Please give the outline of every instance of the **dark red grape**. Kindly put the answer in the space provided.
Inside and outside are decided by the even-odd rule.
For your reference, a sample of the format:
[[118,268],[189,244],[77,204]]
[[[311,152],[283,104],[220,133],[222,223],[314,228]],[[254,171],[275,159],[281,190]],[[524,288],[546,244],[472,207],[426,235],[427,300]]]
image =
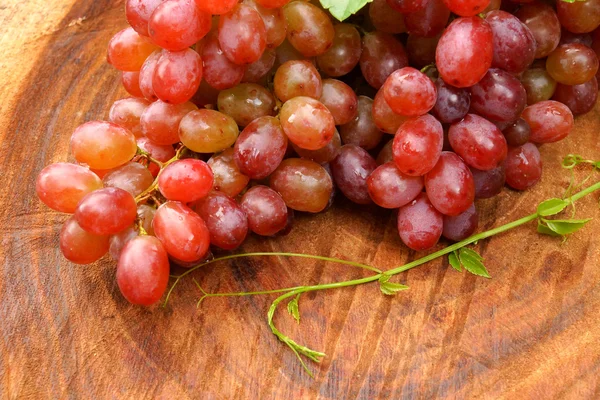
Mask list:
[[399,209],[398,215],[397,226],[401,240],[410,248],[417,251],[426,250],[436,245],[441,236],[443,228],[443,216],[432,204],[428,198],[426,193],[422,193],[413,201]]
[[473,202],[475,197],[475,189],[473,176],[468,167],[459,156],[451,152],[442,152],[438,162],[433,169],[425,175],[425,186],[427,194],[431,202],[438,211],[445,215],[456,216],[467,210]]
[[471,109],[480,115],[491,120],[498,121],[514,121],[520,116],[526,105],[527,98],[527,94],[525,89],[519,80],[509,73],[497,68],[491,68],[480,81],[471,88]]
[[486,21],[490,24],[493,35],[493,57],[492,66],[506,71],[512,73],[519,73],[524,71],[534,61],[536,49],[536,41],[530,29],[517,18],[509,13],[501,10],[490,11],[486,16]]
[[501,192],[506,180],[504,166],[502,165],[487,171],[482,171],[472,168],[470,168],[474,180],[475,188],[475,197],[482,199],[494,197]]
[[379,32],[367,33],[363,38],[363,50],[360,59],[360,68],[364,77],[369,84],[376,89],[379,89],[384,83],[390,74],[395,71],[408,65],[408,58],[403,45],[392,35]]
[[598,95],[598,85],[597,78],[593,77],[590,81],[579,85],[570,86],[568,85],[558,84],[553,96],[552,99],[566,104],[574,115],[584,114],[592,110],[595,106]]
[[530,30],[536,42],[535,58],[542,58],[548,56],[558,45],[561,33],[560,23],[556,14],[553,8],[546,4],[538,2],[522,5],[515,14]]
[[372,201],[369,195],[367,184],[367,179],[372,172],[377,168],[377,163],[365,150],[358,146],[350,144],[343,145],[337,158],[331,162],[332,175],[337,186],[347,198],[358,204],[370,204]]
[[245,213],[238,205],[235,200],[223,193],[216,191],[212,191],[195,205],[194,209],[205,222],[210,234],[211,244],[220,248],[227,250],[233,250],[240,246],[244,241],[248,232],[248,221]]
[[536,146],[530,142],[524,145],[512,148],[508,151],[507,157],[504,163],[506,179],[506,183],[511,187],[518,190],[526,190],[533,186],[540,180],[542,173],[542,162],[540,153]]
[[481,170],[489,170],[495,168],[505,159],[507,152],[507,144],[505,139],[501,132],[495,125],[484,118],[473,114],[468,114],[463,120],[452,125],[450,128],[448,137],[453,150],[462,157],[468,165]]
[[535,143],[546,143],[555,142],[564,139],[572,130],[574,121],[573,115],[567,106],[556,101],[550,100],[548,101],[543,101],[527,107],[524,111],[522,116],[530,126],[531,130],[530,140]]
[[436,79],[437,98],[436,103],[431,111],[432,114],[440,121],[444,123],[453,123],[462,119],[469,112],[471,101],[469,92],[467,89],[454,87],[448,84],[441,79]]
[[407,31],[412,35],[416,35],[426,37],[433,37],[441,33],[447,25],[450,14],[450,11],[445,4],[443,0],[428,0],[424,8],[414,12],[405,15],[404,20]]
[[443,228],[442,235],[449,240],[457,242],[465,239],[473,235],[477,229],[479,219],[477,211],[473,203],[466,211],[456,216],[443,216]]
[[504,135],[508,145],[511,146],[519,146],[524,144],[528,142],[530,138],[531,130],[529,125],[523,118],[519,118],[516,122],[510,125],[503,130]]
[[265,186],[259,185],[251,188],[243,196],[240,204],[247,216],[248,221],[248,225],[251,231],[259,235],[266,236],[272,236],[285,229],[288,222],[288,209],[282,197],[276,192],[270,188]]

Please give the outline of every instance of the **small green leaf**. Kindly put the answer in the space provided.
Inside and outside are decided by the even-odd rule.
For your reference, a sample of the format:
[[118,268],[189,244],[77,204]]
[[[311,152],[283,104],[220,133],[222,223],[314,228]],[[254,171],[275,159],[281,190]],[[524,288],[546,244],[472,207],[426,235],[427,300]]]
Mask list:
[[331,13],[334,17],[340,21],[344,20],[364,7],[368,3],[374,0],[320,0],[321,5]]
[[547,226],[540,222],[538,222],[538,226],[537,229],[538,233],[547,235],[552,236],[562,236],[552,230]]
[[299,293],[297,296],[288,303],[287,308],[288,312],[293,316],[297,323],[300,323],[300,319],[299,306],[298,302],[300,297]]
[[392,296],[396,294],[400,291],[409,289],[408,286],[396,283],[389,282],[391,276],[383,274],[379,279],[380,287],[381,292],[386,295]]
[[560,235],[566,235],[571,234],[579,230],[585,226],[591,219],[577,220],[573,219],[569,220],[551,220],[543,219],[543,222],[545,222],[550,230]]
[[465,248],[461,248],[459,252],[459,258],[461,263],[467,271],[475,275],[490,278],[489,274],[482,262],[483,259],[478,253],[471,249]]
[[537,214],[540,216],[549,216],[558,214],[562,211],[569,205],[569,201],[557,198],[554,198],[544,201],[538,205],[537,210]]
[[456,250],[448,255],[448,259],[450,264],[453,268],[459,272],[462,272],[462,269]]

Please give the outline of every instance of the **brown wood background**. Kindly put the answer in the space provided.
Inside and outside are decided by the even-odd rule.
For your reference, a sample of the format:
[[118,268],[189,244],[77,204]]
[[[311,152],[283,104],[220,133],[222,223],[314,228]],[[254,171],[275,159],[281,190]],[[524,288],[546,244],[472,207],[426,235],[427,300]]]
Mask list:
[[[600,398],[600,317],[599,218],[566,243],[536,234],[534,225],[523,227],[477,245],[494,279],[486,280],[455,272],[443,261],[436,261],[399,277],[412,288],[394,298],[384,297],[374,285],[302,296],[302,324],[298,327],[283,309],[276,319],[280,327],[301,342],[328,354],[322,365],[313,365],[315,380],[303,372],[291,352],[276,340],[266,325],[266,312],[271,298],[210,299],[200,311],[194,307],[198,294],[191,282],[184,282],[176,291],[169,308],[142,309],[125,303],[114,281],[115,265],[107,260],[90,266],[74,266],[62,259],[58,249],[58,233],[65,216],[50,211],[35,198],[34,181],[37,174],[48,163],[67,160],[71,129],[84,121],[106,117],[111,102],[124,95],[116,72],[105,61],[105,47],[111,35],[126,25],[122,1],[96,0],[4,0],[0,6],[0,345],[0,398],[150,398],[255,399],[433,398],[582,399]],[[376,210],[362,211],[344,202],[324,214],[299,218],[291,235],[273,240],[250,239],[244,250],[280,250],[339,256],[388,268],[420,256],[401,246],[390,213]],[[507,190],[494,199],[479,203],[484,229],[530,214],[542,198],[562,194],[569,177],[559,166],[560,158],[571,151],[600,160],[599,108],[576,122],[576,131],[565,142],[542,147],[545,166],[542,184],[523,194]],[[194,276],[211,291],[264,289],[357,277],[362,273],[331,265],[303,260],[256,259],[212,266]],[[578,203],[578,215],[600,217],[597,194]]]

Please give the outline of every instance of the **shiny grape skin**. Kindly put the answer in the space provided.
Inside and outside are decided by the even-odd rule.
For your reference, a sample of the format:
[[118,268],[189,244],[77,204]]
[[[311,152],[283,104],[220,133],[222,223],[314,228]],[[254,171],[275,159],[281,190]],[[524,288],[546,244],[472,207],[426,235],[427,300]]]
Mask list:
[[88,232],[98,235],[110,235],[118,233],[133,224],[137,216],[137,206],[133,196],[128,192],[122,189],[109,187],[100,189],[88,194],[82,198],[78,205],[74,215],[80,227]]
[[259,185],[253,187],[246,192],[242,198],[240,203],[242,210],[246,213],[248,222],[249,229],[256,234],[263,236],[272,236],[285,229],[288,223],[288,209],[283,199],[277,192],[266,186]]
[[313,213],[317,213],[324,210],[328,205],[333,188],[333,182],[328,172],[320,165],[310,160],[294,158],[290,158],[283,161],[270,178],[269,185],[272,189],[278,192],[284,200],[286,205],[293,210]]
[[504,163],[506,179],[506,183],[511,187],[518,190],[525,190],[530,188],[536,184],[540,179],[542,174],[542,162],[540,153],[536,146],[530,142],[525,145],[511,148]]
[[454,153],[450,152],[442,152],[438,162],[433,169],[426,174],[424,180],[426,191],[431,202],[438,211],[445,215],[454,216],[461,214],[469,208],[473,202],[475,197],[475,187],[472,173],[460,157]]
[[471,17],[483,12],[489,4],[491,0],[443,0],[446,5],[453,13],[463,17]]
[[140,90],[144,98],[152,102],[158,100],[153,88],[153,81],[156,65],[162,54],[162,51],[155,51],[146,59],[139,73],[139,84]]
[[593,77],[590,81],[582,84],[573,86],[558,84],[552,99],[567,105],[574,115],[579,115],[584,114],[592,110],[595,106],[598,95],[598,85],[597,78]]
[[436,102],[437,96],[437,91],[435,85],[431,79],[420,71],[410,67],[405,67],[393,72],[386,80],[382,88],[385,99],[390,108],[397,114],[410,117],[415,117],[425,114],[432,109]]
[[160,301],[168,286],[170,266],[168,256],[164,247],[158,239],[152,236],[139,236],[131,240],[125,245],[117,266],[117,283],[122,294],[128,302],[137,305],[150,306]]
[[527,94],[525,89],[519,80],[509,73],[497,68],[491,68],[481,80],[470,89],[471,95],[471,109],[480,115],[493,121],[501,121],[505,122],[514,121],[520,116],[526,105],[527,99]]
[[148,106],[142,115],[140,120],[142,132],[148,139],[157,144],[162,145],[171,145],[179,142],[179,126],[182,119],[189,113],[198,109],[193,103],[189,102],[181,104],[168,104],[159,100]]
[[263,179],[270,175],[280,164],[286,154],[288,142],[287,136],[285,135],[278,118],[268,116],[256,119],[249,124],[241,133],[235,144],[234,151],[234,160],[241,173],[253,179]]
[[564,139],[571,132],[574,122],[573,115],[567,106],[556,101],[548,100],[527,107],[522,114],[522,118],[530,125],[531,131],[530,140],[535,143],[549,143],[558,141]]
[[152,43],[149,38],[140,35],[131,28],[126,28],[113,36],[108,45],[107,61],[117,69],[121,71],[139,71],[144,63],[147,57],[156,50],[158,50],[158,46]]
[[151,40],[157,45],[169,51],[178,51],[183,50],[195,44],[209,32],[212,26],[211,15],[201,11],[197,8],[194,0],[178,0],[174,1],[167,1],[159,5],[152,14],[149,21],[148,30]]
[[468,114],[464,119],[450,126],[448,138],[453,149],[469,166],[482,170],[488,170],[498,167],[506,157],[507,151],[507,143],[505,137],[495,125],[484,118],[474,114]]
[[60,249],[64,257],[72,263],[85,265],[90,264],[100,259],[108,252],[109,246],[109,236],[105,235],[97,235],[86,231],[81,228],[74,217],[70,217],[63,225],[60,234]]
[[377,167],[377,163],[367,151],[355,145],[347,144],[341,147],[340,153],[337,158],[330,163],[333,177],[337,188],[349,199],[353,202],[359,204],[371,204],[372,202],[369,192],[367,183],[367,179]]
[[122,72],[122,84],[126,91],[131,95],[138,98],[143,98],[144,96],[141,90],[139,82],[140,78],[140,72],[134,71],[126,72]]
[[378,89],[384,84],[389,75],[395,71],[408,65],[408,58],[403,45],[394,36],[380,32],[366,33],[362,40],[363,48],[359,63],[363,76],[366,80],[373,88]]
[[399,128],[399,127],[409,118],[395,113],[393,111],[385,100],[383,91],[380,89],[373,100],[372,107],[372,118],[374,123],[378,129],[386,133],[395,134]]
[[407,204],[416,198],[422,191],[424,186],[422,177],[412,177],[402,174],[398,169],[393,162],[387,162],[374,170],[369,176],[367,180],[368,191],[371,198],[380,207],[392,209],[398,208]]
[[437,92],[437,97],[436,102],[431,112],[441,123],[453,123],[461,120],[469,111],[471,102],[470,93],[468,89],[454,87],[444,82],[443,79],[437,79],[435,83]]
[[320,74],[311,62],[302,60],[290,60],[281,65],[276,71],[273,82],[274,93],[283,103],[295,97],[302,96],[310,97],[318,100],[321,97],[323,88]]
[[443,129],[441,123],[432,116],[427,114],[423,116],[408,120],[400,127],[394,139],[393,146],[393,151],[394,161],[401,172],[410,176],[420,176],[430,171],[437,163],[442,151],[443,141]]
[[425,193],[421,193],[415,200],[401,208],[398,213],[397,226],[400,237],[404,244],[413,250],[418,251],[426,250],[436,245],[441,236],[443,228],[443,217],[441,213],[435,209]]
[[234,159],[234,148],[229,148],[220,153],[213,155],[207,162],[214,174],[214,189],[222,192],[232,197],[234,197],[241,193],[247,186],[250,180],[250,178],[241,173]]
[[537,45],[536,47],[535,58],[542,58],[547,56],[557,47],[560,40],[561,31],[560,27],[560,23],[554,10],[551,6],[537,2],[528,4],[524,4],[515,12],[515,16],[521,20],[530,30],[534,37]]
[[[165,162],[169,160],[175,156],[175,151],[172,146],[168,145],[159,145],[151,141],[147,137],[142,137],[137,139],[137,146],[141,149],[149,153],[151,157],[161,162]],[[158,174],[160,170],[158,165],[150,161],[148,168],[155,178]]]
[[383,132],[378,129],[373,119],[373,100],[365,96],[359,96],[358,100],[357,115],[354,120],[340,127],[340,135],[343,143],[356,145],[368,150],[375,148],[380,142],[383,136]]
[[372,23],[376,29],[378,31],[391,34],[398,34],[407,32],[407,29],[404,23],[404,15],[391,7],[386,0],[373,0],[369,5],[369,16]]
[[243,3],[237,5],[228,13],[219,18],[218,37],[221,48],[228,59],[233,62],[240,65],[250,64],[259,60],[267,45],[267,33],[265,25],[261,16],[253,7]]
[[543,101],[551,99],[557,87],[557,83],[544,68],[533,68],[525,71],[521,77],[521,81],[527,93],[527,104],[531,105]]
[[266,88],[260,85],[251,83],[242,83],[232,88],[224,90],[219,93],[217,103],[219,111],[231,116],[239,126],[246,126],[256,119],[262,117],[275,115],[276,101],[272,93]]
[[421,68],[435,63],[435,56],[437,45],[442,34],[439,34],[430,38],[423,37],[412,34],[410,34],[407,39],[406,50],[411,65]]
[[499,68],[514,74],[522,72],[533,63],[535,58],[536,46],[535,38],[529,28],[513,15],[505,11],[497,10],[491,12],[486,15],[486,21],[490,24],[493,35],[493,56],[492,67]]
[[478,214],[474,204],[472,204],[466,211],[456,216],[443,216],[443,229],[442,234],[445,238],[455,242],[461,241],[473,235],[477,229],[479,220]]
[[284,103],[280,113],[280,119],[282,127],[288,138],[291,142],[300,147],[309,150],[317,150],[327,145],[331,140],[335,131],[335,122],[330,112],[323,104],[318,101],[308,97],[296,97]]
[[600,0],[587,0],[571,3],[561,1],[556,3],[558,18],[563,27],[574,33],[586,33],[594,31],[600,24]]
[[344,82],[334,79],[326,79],[322,81],[322,93],[319,100],[324,104],[331,113],[334,119],[336,125],[343,125],[349,123],[357,117],[358,111],[358,98],[353,89]]
[[292,144],[292,146],[297,155],[304,159],[306,159],[322,164],[330,162],[337,157],[340,151],[341,145],[341,140],[340,135],[337,130],[336,130],[332,139],[326,146],[320,149],[316,150],[308,150],[300,148]]
[[248,220],[245,213],[235,200],[223,193],[216,191],[212,191],[195,205],[194,209],[201,217],[205,222],[210,234],[211,244],[220,248],[227,250],[233,250],[239,247],[244,241],[248,233]]
[[83,124],[76,128],[72,135],[70,144],[72,153],[75,158],[78,162],[87,164],[90,168],[97,169],[109,169],[117,167],[127,162],[136,154],[137,148],[135,137],[130,131],[115,124],[109,122],[99,121],[91,121]]
[[231,11],[235,6],[239,0],[195,0],[198,8],[204,12],[214,15],[222,15],[227,13]]
[[306,57],[312,57],[320,55],[324,53],[332,46],[335,34],[333,24],[325,12],[318,7],[310,3],[302,1],[292,1],[283,8],[288,27],[287,36],[287,40],[302,54]]
[[491,198],[501,193],[506,181],[504,165],[502,165],[487,171],[482,171],[472,168],[470,168],[474,180],[475,188],[475,199],[482,199]]
[[491,66],[493,57],[493,35],[490,25],[480,17],[464,17],[455,19],[446,29],[441,37],[436,50],[436,65],[442,79],[453,86],[458,87],[468,87],[477,83],[485,74]]
[[424,37],[434,37],[439,34],[442,33],[448,22],[450,16],[450,12],[443,0],[428,0],[424,8],[412,13],[406,14],[404,18],[406,29],[411,35],[416,35]]
[[334,36],[332,46],[325,52],[317,57],[317,63],[320,69],[323,73],[332,77],[339,77],[347,74],[358,64],[361,57],[362,49],[361,37],[357,29],[352,24],[342,24],[334,25]]
[[424,8],[427,4],[427,0],[386,0],[390,7],[391,7],[398,12],[405,14],[415,12],[420,10]]
[[572,43],[559,46],[548,57],[546,61],[546,69],[553,79],[560,83],[567,85],[579,85],[588,81],[598,73],[599,61],[595,52],[590,48],[584,45],[577,43]]
[[109,121],[125,128],[132,132],[137,139],[142,136],[140,124],[140,119],[143,112],[150,104],[150,102],[144,99],[136,98],[125,98],[114,102],[109,111]]
[[235,120],[228,115],[214,110],[206,109],[199,109],[189,113],[182,118],[179,127],[179,138],[185,146],[195,152],[202,153],[213,153],[222,151],[234,145],[239,134],[239,129]]
[[212,87],[218,90],[224,90],[235,86],[241,82],[244,76],[245,70],[245,66],[236,64],[232,62],[226,57],[221,48],[216,33],[210,33],[203,41],[203,45],[201,53],[201,57],[203,61],[203,76],[205,81]]
[[506,128],[502,131],[504,135],[509,146],[520,146],[528,142],[530,138],[531,133],[531,129],[529,125],[523,118],[519,118],[517,121]]
[[393,144],[393,138],[386,143],[380,151],[376,159],[376,161],[378,165],[382,165],[388,162],[393,162],[393,150],[392,152]]
[[185,262],[195,262],[201,259],[208,253],[210,242],[210,234],[203,219],[191,209],[185,205],[178,202],[168,201],[159,207],[153,220],[153,226],[156,236],[164,246],[168,254],[178,260]]
[[194,202],[206,196],[212,189],[214,180],[213,173],[209,166],[203,161],[195,159],[184,159],[173,162],[163,169],[158,178],[158,187],[161,193],[166,199],[186,203]]
[[194,96],[200,85],[202,78],[202,60],[196,51],[189,49],[173,52],[167,51],[163,51],[156,64],[153,77],[152,86],[155,95],[164,102],[172,104],[180,104],[188,101]]
[[153,184],[154,178],[152,174],[147,168],[140,164],[135,162],[130,162],[112,170],[103,177],[103,183],[105,187],[116,187],[124,190],[128,192],[134,197],[140,194]]
[[286,39],[287,29],[287,24],[283,14],[283,10],[279,7],[273,8],[274,7],[268,8],[260,4],[260,1],[244,0],[243,4],[250,6],[258,12],[262,19],[266,30],[266,45],[267,49],[275,49]]
[[241,82],[246,83],[260,83],[264,79],[271,69],[275,64],[276,58],[276,49],[266,49],[263,54],[259,60],[253,63],[248,65],[246,68]]
[[135,31],[144,36],[149,36],[148,27],[148,22],[156,7],[166,0],[127,0],[126,5],[126,17],[128,22]]

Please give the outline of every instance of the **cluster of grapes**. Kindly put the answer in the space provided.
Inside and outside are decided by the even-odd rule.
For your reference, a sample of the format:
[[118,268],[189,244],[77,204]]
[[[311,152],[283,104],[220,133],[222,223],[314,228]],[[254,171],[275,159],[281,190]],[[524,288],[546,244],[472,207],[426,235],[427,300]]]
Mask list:
[[93,121],[79,126],[72,135],[71,150],[77,164],[57,163],[44,168],[37,181],[37,195],[52,209],[72,214],[60,232],[60,247],[66,258],[75,263],[92,263],[108,253],[118,262],[117,280],[123,296],[132,303],[149,305],[159,301],[168,284],[170,263],[190,267],[211,255],[210,247],[232,250],[242,245],[249,231],[267,237],[289,231],[294,211],[319,213],[332,204],[336,189],[353,202],[398,210],[397,224],[400,238],[411,249],[424,250],[434,246],[442,236],[457,242],[473,234],[479,221],[473,200],[497,195],[505,185],[523,191],[539,181],[543,167],[537,145],[565,139],[573,127],[573,115],[587,112],[594,106],[598,91],[597,76],[600,47],[600,0],[586,0],[573,3],[503,2],[496,0],[375,0],[350,23],[333,23],[327,12],[310,1],[275,0],[127,0],[126,11],[130,27],[114,35],[108,46],[108,62],[121,71],[124,88],[133,96],[114,102],[107,122]]

